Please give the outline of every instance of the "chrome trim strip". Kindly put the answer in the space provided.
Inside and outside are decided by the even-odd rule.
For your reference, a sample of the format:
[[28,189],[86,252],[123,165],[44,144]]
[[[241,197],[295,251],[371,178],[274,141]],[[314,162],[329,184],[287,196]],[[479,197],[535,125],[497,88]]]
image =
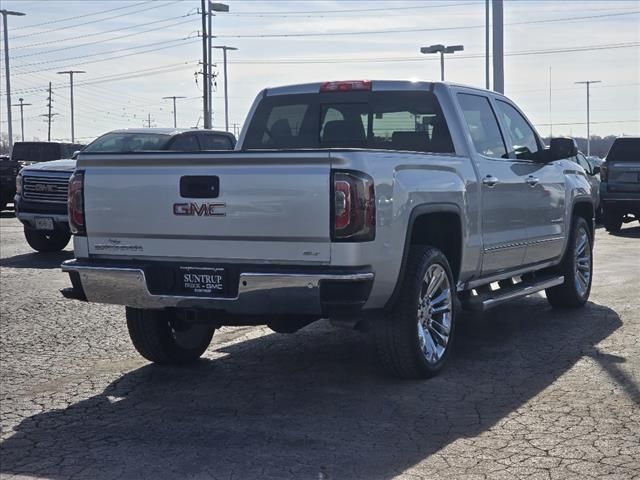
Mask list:
[[238,295],[234,298],[214,298],[167,295],[154,295],[148,289],[144,271],[137,268],[123,268],[77,265],[74,259],[62,263],[62,271],[67,272],[78,272],[84,292],[88,301],[92,302],[123,305],[140,308],[162,308],[171,307],[221,309],[228,313],[239,314],[321,314],[320,293],[319,288],[322,280],[356,281],[365,281],[374,279],[374,273],[336,274],[291,274],[244,272],[239,276]]
[[533,284],[528,285],[520,289],[511,291],[500,295],[498,290],[497,292],[498,296],[486,299],[482,303],[483,311],[508,301],[535,293],[548,288],[562,284],[564,281],[564,276],[559,276]]
[[508,249],[526,246],[536,245],[549,242],[559,241],[563,241],[565,239],[562,237],[551,237],[553,238],[540,239],[526,242],[522,242],[507,244],[485,248],[483,252],[492,252],[497,250]]

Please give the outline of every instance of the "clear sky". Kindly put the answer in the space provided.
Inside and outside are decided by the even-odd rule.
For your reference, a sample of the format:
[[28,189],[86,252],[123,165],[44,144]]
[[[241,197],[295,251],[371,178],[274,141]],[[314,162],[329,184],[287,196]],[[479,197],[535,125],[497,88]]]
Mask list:
[[[170,1],[68,0],[0,0],[0,7],[25,12],[25,17],[9,17],[9,38],[13,104],[20,98],[33,105],[24,107],[25,139],[46,139],[47,83],[53,82],[53,110],[52,139],[70,139],[69,77],[55,74],[62,70],[86,70],[75,78],[75,136],[85,142],[110,129],[142,126],[150,114],[152,126],[172,126],[172,104],[164,96],[178,95],[188,97],[177,102],[178,127],[202,126],[201,78],[197,76],[201,54],[199,0]],[[230,12],[218,14],[214,20],[215,43],[239,48],[229,54],[230,123],[241,125],[256,93],[265,87],[301,82],[343,79],[439,79],[439,57],[419,54],[419,47],[432,44],[464,44],[465,51],[446,57],[446,80],[484,87],[484,0],[386,0],[253,1],[229,0]],[[549,134],[552,121],[554,135],[586,136],[586,90],[575,81],[599,80],[603,83],[592,85],[591,105],[592,135],[640,134],[640,0],[617,1],[537,0],[505,0],[505,93],[519,104],[544,136]],[[214,127],[224,126],[221,51],[214,52],[219,74],[214,100]],[[4,67],[2,58],[0,133],[7,132]],[[20,133],[19,108],[13,108],[15,137]]]

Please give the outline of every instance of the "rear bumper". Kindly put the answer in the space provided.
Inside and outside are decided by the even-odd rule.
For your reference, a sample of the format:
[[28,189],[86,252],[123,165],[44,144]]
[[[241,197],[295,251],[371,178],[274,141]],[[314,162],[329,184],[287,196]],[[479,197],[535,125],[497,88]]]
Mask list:
[[234,315],[305,315],[328,316],[354,313],[360,310],[367,301],[375,275],[369,271],[348,271],[330,270],[319,272],[302,272],[253,271],[249,268],[242,269],[232,278],[234,282],[234,293],[228,297],[197,297],[172,294],[152,293],[149,288],[148,269],[143,266],[121,266],[70,260],[62,263],[62,270],[69,273],[74,287],[62,290],[64,297],[92,302],[122,305],[145,309],[179,308],[217,310]]

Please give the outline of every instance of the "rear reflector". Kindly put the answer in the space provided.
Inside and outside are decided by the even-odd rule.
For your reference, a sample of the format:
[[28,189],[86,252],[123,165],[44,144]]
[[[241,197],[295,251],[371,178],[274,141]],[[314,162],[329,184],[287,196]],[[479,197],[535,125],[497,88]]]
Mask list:
[[335,92],[358,91],[371,91],[371,81],[367,80],[358,80],[356,81],[342,81],[326,82],[322,84],[320,88],[320,92]]

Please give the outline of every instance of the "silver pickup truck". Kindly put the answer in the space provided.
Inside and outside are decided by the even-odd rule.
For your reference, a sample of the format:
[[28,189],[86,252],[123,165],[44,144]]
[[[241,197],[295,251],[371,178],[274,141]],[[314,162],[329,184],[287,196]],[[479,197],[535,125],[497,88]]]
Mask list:
[[70,219],[76,258],[62,264],[73,285],[62,292],[68,298],[126,306],[127,325],[135,348],[147,359],[161,364],[188,363],[202,356],[219,326],[267,324],[277,332],[292,332],[322,317],[342,326],[368,326],[375,336],[382,364],[399,377],[426,378],[441,370],[451,350],[459,308],[481,310],[542,290],[554,307],[581,307],[588,299],[591,287],[594,207],[589,182],[583,169],[569,159],[578,153],[572,139],[553,139],[548,149],[524,115],[510,100],[496,93],[453,84],[400,81],[351,81],[319,83],[265,89],[255,100],[234,153],[191,153],[81,154],[69,190]]

